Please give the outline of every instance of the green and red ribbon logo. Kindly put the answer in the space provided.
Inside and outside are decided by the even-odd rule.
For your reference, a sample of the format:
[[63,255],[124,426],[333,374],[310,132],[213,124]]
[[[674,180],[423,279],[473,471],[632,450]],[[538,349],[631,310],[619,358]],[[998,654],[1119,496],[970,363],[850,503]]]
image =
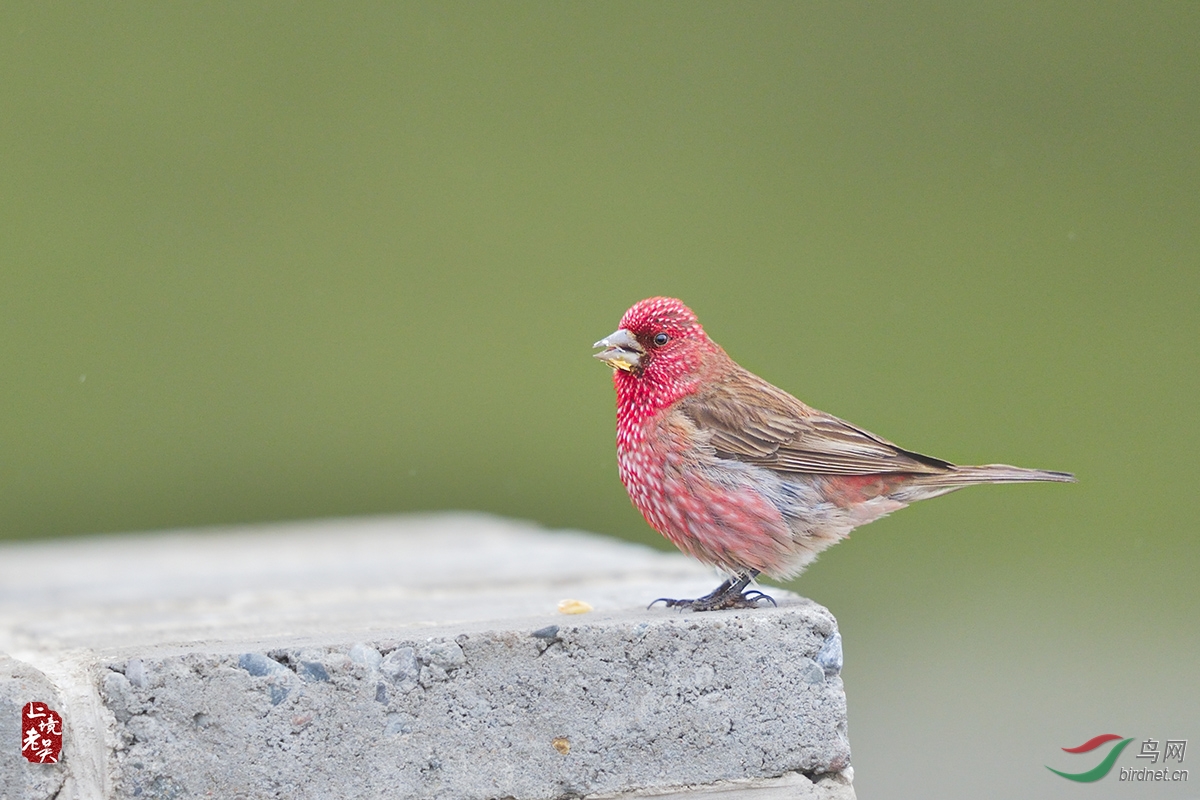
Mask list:
[[1123,738],[1115,734],[1101,734],[1076,747],[1068,748],[1061,748],[1066,752],[1076,754],[1090,752],[1114,740],[1122,740],[1112,747],[1102,761],[1092,769],[1081,773],[1068,773],[1046,766],[1053,772],[1067,779],[1078,782],[1095,782],[1106,776],[1111,770],[1116,760],[1124,748],[1131,742],[1133,738]]

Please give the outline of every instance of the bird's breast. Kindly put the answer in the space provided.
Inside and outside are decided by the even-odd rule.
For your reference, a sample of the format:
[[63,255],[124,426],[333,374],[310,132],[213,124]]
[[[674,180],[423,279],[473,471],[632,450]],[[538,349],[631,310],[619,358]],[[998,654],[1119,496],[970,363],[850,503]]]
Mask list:
[[681,549],[700,560],[736,572],[752,568],[772,572],[788,556],[792,535],[778,504],[777,489],[757,483],[760,477],[770,477],[765,470],[717,458],[686,418],[666,414],[618,447],[620,475],[631,499],[650,525]]

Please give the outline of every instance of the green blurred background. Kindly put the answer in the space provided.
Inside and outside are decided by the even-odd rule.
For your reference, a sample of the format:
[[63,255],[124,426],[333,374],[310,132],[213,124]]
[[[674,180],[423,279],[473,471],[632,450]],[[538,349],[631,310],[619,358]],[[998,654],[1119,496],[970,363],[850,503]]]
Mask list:
[[[857,789],[862,797],[1133,796],[1116,778],[1078,788],[1045,770],[1091,767],[1059,751],[1100,733],[1200,741],[1200,653],[1197,458],[1200,445],[1200,3],[930,4],[502,3],[7,4],[0,17],[0,537],[17,538],[425,509],[479,509],[666,546],[632,508],[616,476],[611,379],[589,349],[636,299],[660,293],[682,297],[735,359],[810,403],[919,451],[964,463],[997,462],[1076,471],[1079,485],[977,488],[907,510],[855,533],[790,586],[828,606],[842,621]],[[1155,796],[1200,796],[1197,780],[1155,788]]]

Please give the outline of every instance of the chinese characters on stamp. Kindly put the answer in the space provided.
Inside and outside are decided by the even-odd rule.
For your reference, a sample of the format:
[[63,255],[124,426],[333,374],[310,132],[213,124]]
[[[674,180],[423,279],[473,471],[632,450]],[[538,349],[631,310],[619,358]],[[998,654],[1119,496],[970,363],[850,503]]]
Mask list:
[[45,703],[34,701],[26,704],[21,712],[21,752],[27,760],[33,763],[58,763],[63,741],[62,717]]

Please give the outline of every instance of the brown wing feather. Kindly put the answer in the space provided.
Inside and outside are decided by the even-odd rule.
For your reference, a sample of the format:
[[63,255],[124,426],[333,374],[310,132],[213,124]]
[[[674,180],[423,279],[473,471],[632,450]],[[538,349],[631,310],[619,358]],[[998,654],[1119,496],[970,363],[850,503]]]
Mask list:
[[739,367],[731,372],[714,387],[681,400],[676,410],[688,417],[708,439],[719,457],[734,459],[784,472],[853,475],[888,473],[938,474],[953,468],[951,463],[909,451],[842,420],[811,408],[789,394]]

